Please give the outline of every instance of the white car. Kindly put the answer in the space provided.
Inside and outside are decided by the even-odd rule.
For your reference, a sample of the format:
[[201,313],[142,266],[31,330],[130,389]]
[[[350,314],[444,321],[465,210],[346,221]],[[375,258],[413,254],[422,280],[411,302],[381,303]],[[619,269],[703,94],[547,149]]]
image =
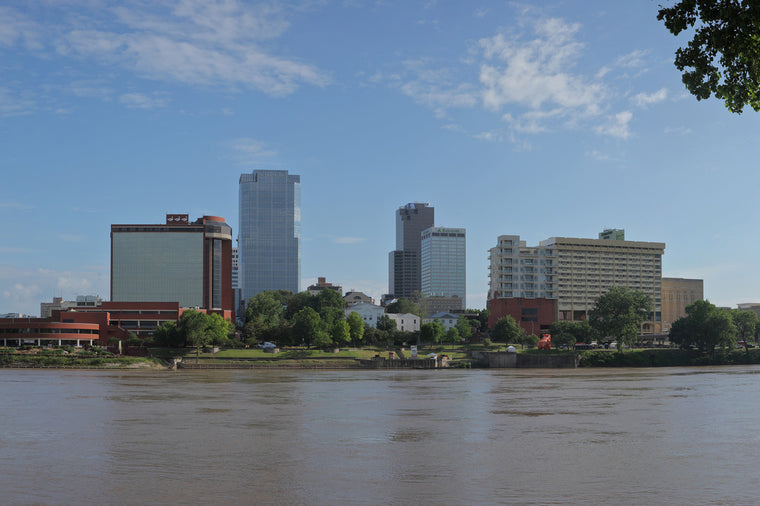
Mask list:
[[264,350],[270,349],[274,349],[278,347],[273,343],[269,342],[265,342],[260,344],[256,345],[256,348],[261,349],[266,349]]

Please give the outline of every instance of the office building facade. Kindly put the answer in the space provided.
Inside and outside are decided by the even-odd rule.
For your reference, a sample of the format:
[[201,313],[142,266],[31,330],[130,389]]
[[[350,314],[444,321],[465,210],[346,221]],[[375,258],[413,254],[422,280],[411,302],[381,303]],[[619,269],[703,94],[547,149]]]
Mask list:
[[441,310],[448,311],[465,309],[466,305],[466,232],[464,228],[429,227],[421,232],[421,291],[424,296],[449,299],[448,307],[444,309],[438,307],[436,312]]
[[412,298],[416,292],[421,291],[421,235],[422,231],[434,225],[434,208],[427,203],[410,203],[397,209],[395,214],[396,222],[396,249],[389,253],[389,294],[395,297],[401,297]]
[[558,318],[562,320],[582,320],[587,318],[597,299],[614,286],[622,286],[651,296],[654,308],[650,321],[644,323],[643,332],[656,333],[662,331],[662,259],[665,243],[555,237],[542,241],[537,247],[529,247],[516,235],[499,236],[496,247],[490,249],[489,300],[502,298],[557,299]]
[[255,170],[249,174],[241,174],[239,181],[239,234],[238,241],[239,263],[239,280],[241,292],[241,303],[261,292],[269,290],[288,290],[295,293],[300,291],[301,264],[301,197],[300,176],[291,174],[284,170]]
[[231,281],[232,277],[231,267],[232,233],[231,228],[221,217],[205,216],[191,223],[187,214],[168,214],[165,224],[111,225],[111,300],[122,302],[177,302],[182,308],[198,308],[223,312],[233,310],[234,298]]

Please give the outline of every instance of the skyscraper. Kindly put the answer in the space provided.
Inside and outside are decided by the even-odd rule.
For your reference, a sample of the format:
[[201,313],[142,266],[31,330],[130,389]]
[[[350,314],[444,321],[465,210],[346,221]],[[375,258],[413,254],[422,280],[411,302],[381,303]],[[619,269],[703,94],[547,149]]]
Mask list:
[[260,292],[281,289],[296,292],[300,291],[301,257],[301,199],[300,176],[288,174],[286,170],[255,170],[250,174],[241,174],[239,181],[239,236],[238,240],[239,262],[239,280],[241,292],[241,303]]
[[423,294],[434,307],[428,308],[428,312],[447,311],[465,309],[466,305],[466,232],[464,228],[431,227],[421,232],[421,290]]
[[221,217],[206,216],[190,223],[187,214],[167,214],[165,224],[111,225],[111,301],[126,302],[178,302],[181,308],[197,307],[209,310],[234,310],[234,297],[231,284],[231,270],[232,230]]
[[389,293],[397,297],[412,297],[414,293],[421,290],[421,232],[434,225],[434,208],[426,203],[410,203],[396,210],[396,250],[389,253]]

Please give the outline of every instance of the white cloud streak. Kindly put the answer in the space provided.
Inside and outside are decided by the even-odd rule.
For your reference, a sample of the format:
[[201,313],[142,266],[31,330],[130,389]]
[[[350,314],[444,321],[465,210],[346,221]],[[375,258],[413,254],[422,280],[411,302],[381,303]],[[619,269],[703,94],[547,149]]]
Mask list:
[[83,27],[68,31],[58,43],[59,54],[88,59],[96,59],[105,65],[113,65],[132,70],[142,77],[194,85],[230,85],[257,89],[271,95],[288,95],[302,85],[326,86],[331,80],[324,72],[309,64],[271,54],[260,47],[260,41],[279,37],[288,27],[283,14],[276,8],[264,5],[252,6],[233,0],[183,0],[167,11],[145,11],[141,4],[118,7],[114,11],[120,24],[118,29],[87,29]]
[[666,88],[663,88],[653,93],[647,94],[642,92],[634,96],[633,99],[634,104],[640,107],[644,107],[664,101],[667,97],[668,93]]

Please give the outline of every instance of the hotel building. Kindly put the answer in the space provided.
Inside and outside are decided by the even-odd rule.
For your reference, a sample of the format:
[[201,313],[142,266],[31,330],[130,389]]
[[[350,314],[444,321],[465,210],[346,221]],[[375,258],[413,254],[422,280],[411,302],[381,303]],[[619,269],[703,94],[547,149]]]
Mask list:
[[[556,237],[540,242],[538,246],[529,247],[515,235],[498,236],[497,245],[490,249],[488,302],[514,298],[556,300],[557,318],[561,320],[586,320],[598,297],[614,286],[622,286],[651,296],[654,309],[650,320],[643,325],[643,332],[657,333],[662,331],[662,257],[665,247],[665,243],[628,241],[616,239],[589,239]],[[537,322],[543,328],[547,322]]]
[[220,217],[206,216],[190,223],[187,214],[167,214],[165,224],[111,225],[111,301],[126,302],[177,302],[181,308],[197,308],[221,313],[234,310],[234,296],[232,288],[232,264],[231,260],[232,240],[231,227]]

